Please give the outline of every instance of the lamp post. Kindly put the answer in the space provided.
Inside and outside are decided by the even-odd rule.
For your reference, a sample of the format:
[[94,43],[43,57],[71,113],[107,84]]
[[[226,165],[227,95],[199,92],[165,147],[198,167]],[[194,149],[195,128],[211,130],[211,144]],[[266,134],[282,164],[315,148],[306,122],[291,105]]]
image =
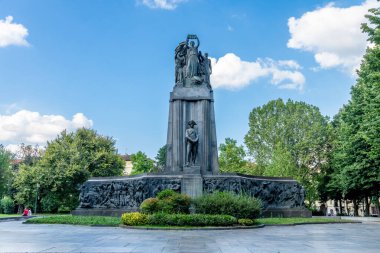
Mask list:
[[37,207],[38,195],[39,183],[37,183],[36,188],[36,196],[34,208],[34,210],[35,208],[34,213],[37,214]]

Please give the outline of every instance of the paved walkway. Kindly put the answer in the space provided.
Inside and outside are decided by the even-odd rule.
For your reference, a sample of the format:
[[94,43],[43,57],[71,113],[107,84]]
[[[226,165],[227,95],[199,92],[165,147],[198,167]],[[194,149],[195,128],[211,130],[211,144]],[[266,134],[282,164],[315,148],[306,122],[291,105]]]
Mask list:
[[172,231],[138,230],[104,227],[94,227],[63,225],[50,225],[24,224],[20,221],[9,221],[0,223],[0,252],[133,252],[166,253],[170,252],[177,253],[182,252],[197,253],[204,252],[211,253],[215,252],[222,253],[228,252],[235,253],[249,253],[270,252],[274,253],[301,252],[345,252],[378,253],[380,248],[380,224],[333,224],[265,227],[260,229],[246,230],[191,231]]

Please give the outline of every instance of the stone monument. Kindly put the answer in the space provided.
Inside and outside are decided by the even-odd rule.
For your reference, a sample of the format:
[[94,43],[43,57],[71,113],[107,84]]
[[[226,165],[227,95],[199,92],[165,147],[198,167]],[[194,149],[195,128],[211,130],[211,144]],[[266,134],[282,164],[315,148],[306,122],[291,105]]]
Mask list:
[[196,35],[188,35],[185,41],[179,43],[174,52],[175,64],[175,84],[170,95],[168,128],[167,137],[167,149],[166,166],[163,172],[152,174],[143,174],[135,176],[123,177],[91,178],[82,185],[80,195],[80,206],[75,210],[71,212],[75,215],[113,215],[118,216],[125,212],[137,211],[143,200],[156,196],[162,189],[171,189],[195,197],[216,191],[231,191],[239,194],[244,193],[261,199],[263,206],[263,216],[290,217],[301,216],[310,218],[311,214],[304,206],[305,193],[303,187],[293,179],[284,178],[257,177],[240,174],[220,174],[218,167],[217,144],[213,92],[210,81],[212,70],[211,62],[207,53],[203,54],[199,51],[200,41]]
[[[198,49],[200,44],[198,37],[195,35],[188,35],[186,41],[180,43],[175,50],[175,55],[176,83],[170,95],[167,143],[167,156],[165,172],[169,174],[179,174],[188,171],[194,171],[199,168],[201,175],[218,174],[217,142],[216,134],[213,92],[210,84],[211,64],[207,54],[203,55]],[[190,132],[196,135],[196,142],[191,139],[188,135]]]

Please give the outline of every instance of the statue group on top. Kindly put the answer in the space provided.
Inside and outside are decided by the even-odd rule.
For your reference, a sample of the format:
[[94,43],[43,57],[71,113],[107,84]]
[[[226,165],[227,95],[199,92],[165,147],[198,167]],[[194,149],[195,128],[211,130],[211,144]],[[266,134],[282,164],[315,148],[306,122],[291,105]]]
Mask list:
[[[211,62],[206,52],[203,56],[202,51],[198,51],[200,43],[198,37],[195,35],[188,35],[186,41],[180,43],[175,50],[175,79],[176,85],[180,85],[185,86],[186,84],[185,80],[190,80],[190,83],[198,85],[205,83],[210,87],[210,75],[212,72]],[[194,44],[196,40],[197,44]]]

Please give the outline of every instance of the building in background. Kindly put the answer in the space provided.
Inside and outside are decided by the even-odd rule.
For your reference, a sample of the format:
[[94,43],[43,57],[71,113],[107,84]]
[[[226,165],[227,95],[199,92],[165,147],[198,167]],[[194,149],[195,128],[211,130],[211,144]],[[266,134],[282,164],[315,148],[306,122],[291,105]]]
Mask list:
[[125,167],[123,171],[123,175],[126,176],[131,174],[133,166],[130,156],[131,155],[126,154],[125,155],[121,155],[122,159],[126,162],[125,165]]

